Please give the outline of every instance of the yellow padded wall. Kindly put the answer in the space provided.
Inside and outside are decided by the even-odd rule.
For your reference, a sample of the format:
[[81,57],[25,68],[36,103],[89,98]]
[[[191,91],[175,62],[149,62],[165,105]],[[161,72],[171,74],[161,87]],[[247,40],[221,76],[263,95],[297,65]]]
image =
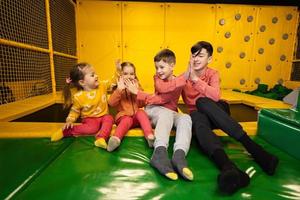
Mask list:
[[257,24],[254,31],[255,35],[255,40],[253,50],[253,64],[251,67],[251,78],[250,83],[256,86],[256,84],[261,83],[267,84],[271,87],[275,84],[291,79],[290,77],[293,55],[293,50],[298,13],[295,7],[262,6],[258,8],[257,17]]
[[164,38],[164,3],[152,3],[130,2],[122,3],[123,14],[122,18],[123,32],[123,60],[132,62],[136,67],[137,75],[140,81],[142,86],[147,89],[149,88],[153,88],[153,77],[155,70],[153,59],[156,53],[163,48]]
[[249,87],[250,73],[250,69],[252,58],[253,32],[255,25],[256,8],[252,6],[242,5],[224,5],[218,3],[216,11],[216,39],[214,43],[214,55],[215,67],[219,70],[221,78],[221,86],[224,88],[238,88],[243,89]]
[[177,3],[125,2],[80,0],[77,4],[77,16],[79,57],[81,61],[88,61],[95,65],[99,74],[105,78],[109,78],[114,68],[114,60],[121,57],[123,61],[131,61],[136,65],[137,73],[143,87],[151,90],[153,86],[153,75],[155,71],[153,60],[154,55],[163,48],[169,48],[175,52],[177,57],[177,65],[175,69],[175,74],[179,74],[186,69],[191,47],[195,42],[202,40],[210,41],[214,47],[213,61],[210,66],[219,70],[221,77],[221,88],[235,88],[247,90],[256,88],[258,83],[266,83],[271,87],[278,82],[289,80],[291,69],[291,63],[299,14],[296,7],[218,4]]
[[188,63],[190,55],[190,49],[192,45],[199,41],[203,40],[212,42],[214,41],[215,21],[215,5],[206,4],[182,3],[166,3],[166,12],[165,35],[165,47],[170,49],[174,51],[177,57],[177,63],[175,69],[175,74],[179,74],[186,70]]
[[115,69],[114,63],[117,58],[121,58],[121,2],[91,1],[78,1],[77,4],[77,27],[78,37],[77,44],[78,42],[79,61],[83,61],[91,63],[95,67],[100,79],[107,79],[111,77]]

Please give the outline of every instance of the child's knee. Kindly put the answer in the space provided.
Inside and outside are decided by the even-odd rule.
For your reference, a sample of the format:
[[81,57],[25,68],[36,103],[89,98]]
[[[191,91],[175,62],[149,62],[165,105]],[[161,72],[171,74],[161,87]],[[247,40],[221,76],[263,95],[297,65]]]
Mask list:
[[114,122],[114,118],[110,115],[106,115],[103,117],[103,121],[108,122],[114,123],[112,122]]
[[206,97],[201,97],[196,100],[196,105],[199,106],[203,106],[208,103],[212,102],[212,100],[210,98]]
[[192,125],[192,121],[190,116],[186,114],[183,114],[182,117],[181,115],[179,119],[180,123],[185,123],[189,125]]

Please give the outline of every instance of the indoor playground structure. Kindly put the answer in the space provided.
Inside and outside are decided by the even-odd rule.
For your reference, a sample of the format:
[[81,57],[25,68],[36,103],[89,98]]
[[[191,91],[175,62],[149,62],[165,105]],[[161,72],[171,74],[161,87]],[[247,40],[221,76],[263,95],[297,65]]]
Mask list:
[[[0,168],[0,199],[181,199],[280,199],[293,200],[300,199],[300,37],[299,2],[287,1],[275,5],[270,1],[252,1],[248,4],[235,1],[171,1],[119,1],[85,0],[0,0],[0,7]],[[248,186],[229,196],[218,193],[216,181],[219,169],[197,148],[197,143],[193,139],[187,159],[194,174],[194,181],[188,181],[181,179],[172,181],[164,177],[151,167],[149,163],[153,149],[149,148],[139,128],[130,130],[116,151],[109,152],[94,146],[94,136],[65,138],[57,142],[50,142],[51,135],[60,130],[64,124],[68,111],[62,108],[62,90],[71,67],[77,63],[85,61],[93,65],[100,79],[109,79],[115,72],[115,59],[133,62],[137,69],[137,75],[145,91],[153,93],[153,76],[155,72],[153,57],[160,49],[168,48],[176,53],[175,75],[178,75],[187,69],[191,46],[198,41],[209,41],[214,47],[213,61],[209,66],[218,70],[221,78],[222,99],[229,103],[232,117],[240,123],[248,135],[270,152],[277,155],[280,161],[275,176],[267,176],[253,160],[240,143],[227,136],[221,129],[214,130],[223,142],[226,153],[239,167],[249,175],[251,182]],[[291,104],[265,95],[250,95],[248,91],[278,87],[291,89],[296,93]],[[169,153],[171,156],[175,132],[171,132]],[[178,106],[181,112],[188,112],[181,98]],[[112,115],[117,111],[110,108]]]

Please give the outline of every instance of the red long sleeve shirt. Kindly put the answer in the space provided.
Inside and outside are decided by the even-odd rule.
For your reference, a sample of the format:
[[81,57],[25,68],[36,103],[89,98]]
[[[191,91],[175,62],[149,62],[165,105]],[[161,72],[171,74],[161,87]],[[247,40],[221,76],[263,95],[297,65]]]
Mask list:
[[220,100],[221,93],[220,90],[220,84],[219,75],[218,71],[215,70],[210,68],[206,68],[203,74],[199,77],[198,81],[194,82],[190,80],[188,80],[184,88],[183,89],[182,96],[185,103],[188,107],[190,112],[196,110],[196,100],[200,97],[206,97],[210,98],[216,102]]
[[144,100],[146,104],[153,104],[163,106],[167,108],[177,112],[177,104],[183,88],[186,83],[186,79],[185,79],[184,75],[183,75],[176,77],[174,76],[172,80],[163,80],[159,78],[156,76],[154,76],[155,90],[155,95],[152,95],[139,91],[137,95],[137,99],[142,100]]

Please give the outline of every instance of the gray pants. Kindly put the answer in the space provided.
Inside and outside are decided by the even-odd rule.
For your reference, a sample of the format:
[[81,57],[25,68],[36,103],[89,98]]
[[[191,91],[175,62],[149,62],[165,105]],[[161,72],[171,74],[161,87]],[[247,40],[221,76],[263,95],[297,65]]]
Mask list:
[[175,112],[162,106],[152,105],[148,105],[150,106],[146,106],[145,110],[148,115],[155,130],[154,135],[155,133],[155,138],[154,147],[156,148],[160,146],[164,146],[164,147],[168,148],[169,143],[169,139],[170,133],[173,127],[177,128],[176,129],[176,134],[175,141],[173,149],[174,153],[177,149],[181,149],[187,154],[189,150],[192,134],[192,123],[191,119],[189,115]]

